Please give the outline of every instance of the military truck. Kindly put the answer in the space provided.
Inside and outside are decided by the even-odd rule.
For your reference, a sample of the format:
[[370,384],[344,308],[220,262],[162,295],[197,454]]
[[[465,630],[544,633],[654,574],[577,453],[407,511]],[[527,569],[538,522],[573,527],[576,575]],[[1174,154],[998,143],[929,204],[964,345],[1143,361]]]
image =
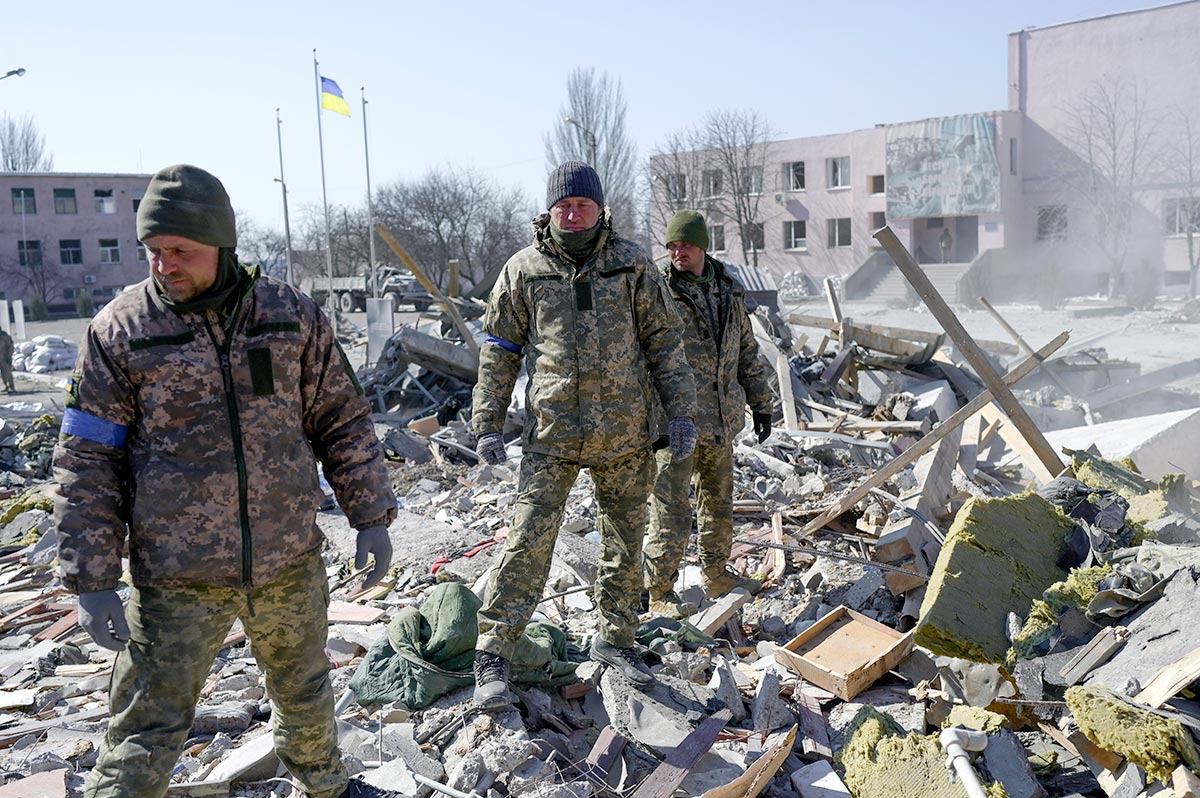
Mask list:
[[[424,311],[431,305],[432,298],[411,273],[392,267],[378,267],[377,274],[380,297],[392,297],[393,309],[399,310],[402,305],[408,305],[417,311]],[[365,310],[365,300],[373,296],[370,275],[359,275],[348,277],[336,277],[331,280],[335,306],[342,312]],[[323,306],[327,303],[330,281],[329,277],[306,277],[301,284],[301,290]]]

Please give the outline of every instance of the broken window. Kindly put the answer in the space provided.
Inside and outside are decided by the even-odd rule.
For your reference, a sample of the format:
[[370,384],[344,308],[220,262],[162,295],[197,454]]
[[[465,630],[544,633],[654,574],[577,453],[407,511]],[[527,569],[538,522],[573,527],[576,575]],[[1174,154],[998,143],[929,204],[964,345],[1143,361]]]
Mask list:
[[64,239],[59,241],[60,253],[60,263],[64,265],[75,265],[82,264],[82,251],[81,240],[77,239]]
[[113,189],[94,189],[94,195],[95,209],[97,213],[104,214],[115,214],[117,211]]
[[805,191],[805,161],[797,161],[784,164],[785,185],[789,191]]
[[849,156],[841,156],[843,157],[827,158],[827,185],[829,189],[842,188],[848,188],[850,185],[850,160]]
[[806,230],[806,220],[793,220],[783,222],[784,246],[784,250],[802,251],[807,249]]

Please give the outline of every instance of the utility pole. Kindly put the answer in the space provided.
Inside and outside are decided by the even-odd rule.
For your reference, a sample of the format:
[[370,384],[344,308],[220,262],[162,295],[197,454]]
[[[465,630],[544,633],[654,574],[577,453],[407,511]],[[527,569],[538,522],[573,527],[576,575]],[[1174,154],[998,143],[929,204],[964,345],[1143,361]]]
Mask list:
[[571,117],[564,117],[564,122],[572,125],[579,129],[585,137],[587,143],[588,153],[588,162],[593,168],[597,168],[597,140],[593,131]]
[[292,257],[292,252],[286,183],[284,179],[284,174],[282,150],[280,109],[276,108],[277,120],[277,136],[280,171],[280,176],[275,180],[281,184],[285,233],[285,248],[286,282],[290,285],[295,286]]

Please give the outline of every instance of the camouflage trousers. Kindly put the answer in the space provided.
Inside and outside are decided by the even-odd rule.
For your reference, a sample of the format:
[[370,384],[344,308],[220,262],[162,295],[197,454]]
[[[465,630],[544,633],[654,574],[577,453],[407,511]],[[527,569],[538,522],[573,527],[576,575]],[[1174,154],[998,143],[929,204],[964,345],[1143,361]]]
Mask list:
[[732,511],[733,476],[732,451],[729,445],[699,445],[690,459],[674,463],[667,448],[656,453],[657,472],[651,501],[650,524],[644,549],[645,586],[652,598],[661,597],[674,589],[679,566],[685,554],[692,523],[690,489],[694,479],[696,486],[696,507],[699,553],[702,570],[708,572],[723,569],[730,555],[733,536]]
[[[510,658],[538,602],[542,596],[566,502],[581,466],[577,463],[547,455],[526,452],[522,457],[518,494],[511,529],[498,565],[493,570],[478,618],[479,634],[477,649]],[[640,607],[641,584],[639,563],[642,540],[647,519],[646,504],[651,486],[653,461],[648,449],[642,449],[611,462],[590,468],[598,509],[597,524],[601,539],[599,565],[593,593],[599,617],[598,632],[606,641],[618,646],[632,646]]]
[[11,356],[7,357],[0,357],[0,381],[2,381],[5,389],[11,392],[15,390],[12,365],[11,360]]
[[111,720],[94,769],[89,773],[84,792],[86,798],[160,798],[167,793],[170,777],[193,721],[196,702],[213,662],[234,620],[240,617],[251,643],[252,651],[266,677],[266,689],[272,705],[274,747],[293,778],[311,798],[332,798],[343,793],[348,780],[337,745],[333,694],[328,675],[330,665],[324,651],[327,631],[328,586],[321,558],[315,554],[266,585],[246,590],[202,586],[135,589],[127,611],[132,640],[117,657],[110,692]]

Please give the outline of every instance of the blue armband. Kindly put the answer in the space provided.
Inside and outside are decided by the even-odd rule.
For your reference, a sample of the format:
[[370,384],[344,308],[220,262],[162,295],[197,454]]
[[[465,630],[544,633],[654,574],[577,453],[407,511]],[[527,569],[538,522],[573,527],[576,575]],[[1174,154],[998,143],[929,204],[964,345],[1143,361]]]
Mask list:
[[484,342],[494,344],[509,352],[516,354],[520,354],[522,350],[522,346],[502,338],[488,334]]
[[108,421],[92,414],[73,408],[68,408],[64,414],[61,430],[62,434],[80,437],[104,445],[120,448],[124,446],[128,430],[127,426]]

